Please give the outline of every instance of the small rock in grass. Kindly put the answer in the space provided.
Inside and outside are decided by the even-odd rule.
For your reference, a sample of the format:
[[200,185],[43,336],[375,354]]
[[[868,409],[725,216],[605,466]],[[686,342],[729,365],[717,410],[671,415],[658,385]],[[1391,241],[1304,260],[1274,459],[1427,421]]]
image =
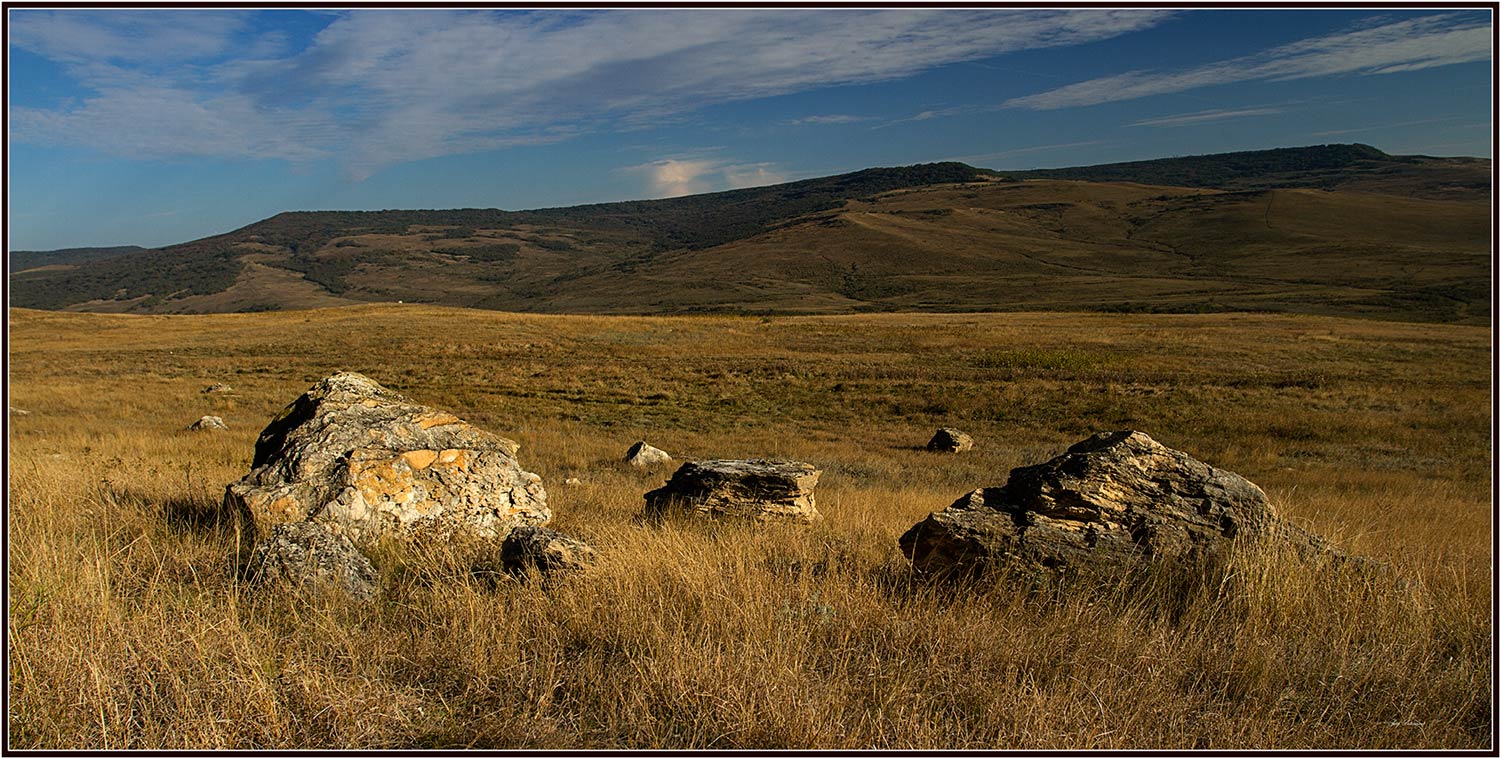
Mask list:
[[971,436],[959,430],[947,427],[938,429],[933,437],[927,444],[927,450],[934,452],[941,452],[954,453],[966,451],[973,448],[974,442]]
[[671,462],[672,458],[669,454],[648,444],[643,440],[635,443],[627,452],[624,460],[631,465],[638,468],[645,468]]
[[502,543],[500,560],[502,568],[507,574],[522,575],[532,567],[544,575],[551,575],[583,571],[595,563],[597,555],[593,548],[582,541],[546,527],[522,526],[512,530]]

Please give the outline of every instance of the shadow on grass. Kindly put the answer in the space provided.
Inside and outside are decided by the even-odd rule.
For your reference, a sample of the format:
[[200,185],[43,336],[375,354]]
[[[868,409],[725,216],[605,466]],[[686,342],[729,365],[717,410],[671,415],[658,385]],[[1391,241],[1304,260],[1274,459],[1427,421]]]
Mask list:
[[178,532],[188,532],[202,534],[221,534],[232,532],[235,524],[234,516],[225,510],[222,502],[200,497],[188,496],[170,498],[160,501],[159,506],[161,516],[168,526]]

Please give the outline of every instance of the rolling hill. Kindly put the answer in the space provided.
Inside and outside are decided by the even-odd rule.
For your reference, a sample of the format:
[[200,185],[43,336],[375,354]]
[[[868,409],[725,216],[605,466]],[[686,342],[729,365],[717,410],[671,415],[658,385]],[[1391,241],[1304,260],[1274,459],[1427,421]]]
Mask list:
[[10,251],[8,255],[8,268],[11,273],[49,266],[69,266],[96,260],[101,260],[126,254],[146,252],[147,248],[136,246],[117,246],[113,247],[87,247],[62,249],[47,251],[28,251],[22,250]]
[[11,305],[34,308],[147,313],[190,313],[286,309],[396,300],[517,311],[598,313],[1057,310],[1190,312],[1248,310],[1351,315],[1390,319],[1488,323],[1490,161],[1388,155],[1365,145],[1331,145],[1026,172],[998,172],[952,163],[876,169],[773,186],[670,199],[522,211],[484,209],[284,213],[228,233],[165,248],[10,272]]

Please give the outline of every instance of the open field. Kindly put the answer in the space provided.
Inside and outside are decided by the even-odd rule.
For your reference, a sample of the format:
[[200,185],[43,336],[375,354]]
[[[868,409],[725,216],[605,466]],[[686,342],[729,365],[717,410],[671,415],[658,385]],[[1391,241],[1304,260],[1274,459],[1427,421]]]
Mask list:
[[[1489,329],[1482,327],[1287,315],[1009,314],[880,314],[760,318],[523,315],[406,305],[365,305],[313,311],[182,316],[10,311],[10,406],[8,445],[9,719],[11,747],[82,748],[645,748],[1492,748]],[[545,478],[557,528],[593,543],[601,561],[591,573],[551,587],[477,578],[437,556],[381,555],[384,598],[370,605],[252,590],[234,581],[232,533],[215,518],[224,485],[248,471],[254,438],[272,415],[324,374],[350,369],[521,443],[520,463]],[[1348,550],[1389,563],[1391,573],[1360,575],[1252,548],[1215,573],[1027,594],[1000,582],[955,587],[916,581],[895,544],[901,531],[976,486],[1001,484],[1011,467],[1044,461],[1094,431],[1132,428],[1260,484],[1283,513]],[[825,469],[816,497],[825,520],[808,529],[637,523],[643,495],[671,471],[635,472],[617,461],[641,437],[679,457],[792,457]],[[946,458],[920,449],[937,425],[973,433],[977,450]],[[224,416],[229,433],[181,431],[203,413]],[[201,394],[214,381],[234,386],[232,396]]]

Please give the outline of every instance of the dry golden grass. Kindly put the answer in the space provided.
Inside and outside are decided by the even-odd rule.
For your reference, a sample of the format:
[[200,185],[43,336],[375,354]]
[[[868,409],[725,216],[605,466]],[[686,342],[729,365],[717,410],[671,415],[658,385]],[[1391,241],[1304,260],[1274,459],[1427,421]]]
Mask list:
[[[363,306],[310,312],[170,317],[11,311],[10,367],[10,419],[8,629],[11,748],[606,748],[1492,748],[1488,329],[1275,316],[897,315],[757,319],[528,316],[410,306]],[[254,438],[269,417],[319,376],[349,368],[522,442],[522,464],[545,477],[557,527],[591,541],[602,557],[592,573],[552,586],[474,577],[443,555],[379,554],[385,597],[371,605],[249,589],[234,581],[232,533],[215,520],[222,487],[247,471]],[[915,581],[895,545],[901,531],[973,487],[1001,483],[1012,466],[1042,461],[1092,431],[1132,427],[1260,483],[1289,517],[1392,569],[1364,576],[1249,545],[1227,565],[1193,576],[1155,570],[1028,592],[1002,580],[954,587]],[[670,472],[634,472],[617,460],[638,436],[681,456],[788,456],[824,467],[817,498],[826,519],[810,529],[637,523],[644,493]],[[942,458],[919,449],[937,425],[960,426],[980,440],[974,453]],[[231,432],[197,435],[180,429],[205,412],[225,416]],[[213,381],[234,385],[234,396],[200,394]]]

